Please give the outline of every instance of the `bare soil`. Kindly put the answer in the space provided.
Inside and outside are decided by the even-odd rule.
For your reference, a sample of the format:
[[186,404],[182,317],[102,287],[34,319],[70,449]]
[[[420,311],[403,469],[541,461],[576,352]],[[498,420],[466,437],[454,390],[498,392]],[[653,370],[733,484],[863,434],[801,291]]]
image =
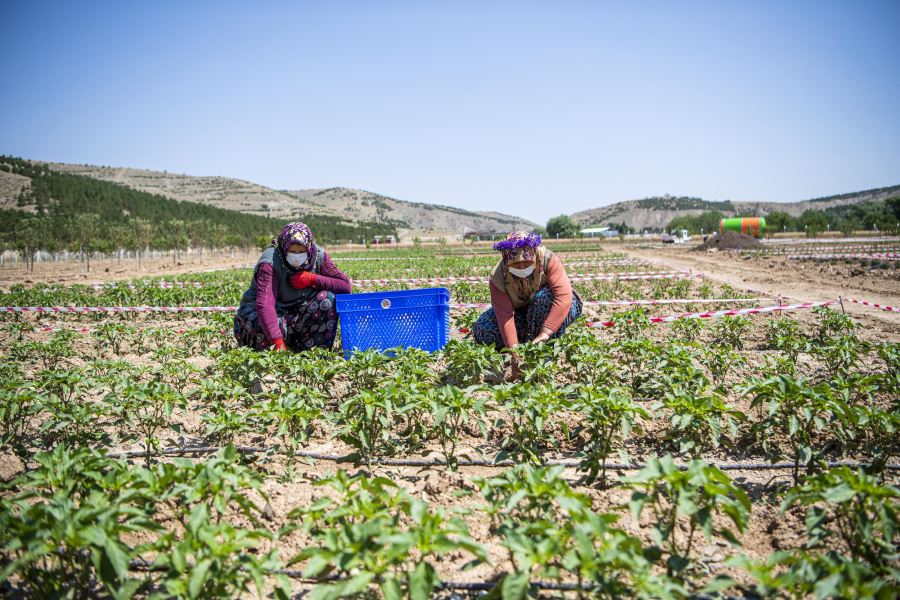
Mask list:
[[759,241],[750,236],[740,233],[730,231],[726,231],[722,234],[709,236],[707,240],[701,244],[693,248],[693,251],[700,252],[715,248],[719,250],[734,249],[732,250],[751,249],[760,249],[764,247]]
[[[863,268],[858,265],[838,263],[818,263],[790,260],[782,256],[753,256],[731,251],[690,252],[689,248],[677,247],[645,249],[630,246],[627,251],[631,257],[641,258],[661,267],[684,269],[692,268],[710,281],[759,294],[764,294],[774,299],[780,295],[785,302],[796,302],[848,298],[859,299],[891,306],[900,305],[900,269]],[[862,331],[874,327],[886,339],[900,339],[900,313],[884,311],[843,301],[843,309],[860,322]]]
[[8,261],[0,267],[0,288],[6,289],[15,284],[29,285],[41,283],[70,285],[131,279],[150,276],[171,275],[254,266],[259,254],[256,250],[245,251],[237,250],[204,255],[202,260],[195,257],[184,259],[174,260],[171,256],[167,257],[142,260],[139,267],[137,260],[109,258],[91,261],[89,271],[78,261],[36,262],[33,271],[27,270],[23,262],[13,263]]

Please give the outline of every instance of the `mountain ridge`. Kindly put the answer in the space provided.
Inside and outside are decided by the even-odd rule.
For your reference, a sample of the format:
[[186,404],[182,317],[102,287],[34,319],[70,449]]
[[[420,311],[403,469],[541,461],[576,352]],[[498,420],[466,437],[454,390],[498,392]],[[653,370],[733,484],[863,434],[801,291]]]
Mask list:
[[506,231],[516,229],[533,228],[536,224],[526,219],[501,213],[472,211],[451,206],[401,200],[369,191],[342,187],[288,190],[278,190],[245,180],[221,176],[199,176],[125,167],[113,167],[66,163],[44,163],[54,170],[73,173],[121,184],[142,191],[256,215],[288,219],[300,214],[313,214],[337,217],[350,222],[378,222],[397,226],[401,238],[461,235],[465,229]]
[[794,202],[748,201],[712,201],[690,196],[674,196],[668,195],[617,202],[606,206],[583,210],[569,215],[578,226],[616,224],[623,223],[637,230],[660,230],[675,218],[681,216],[695,216],[708,211],[717,210],[727,216],[752,215],[763,216],[776,211],[783,211],[796,218],[808,209],[824,210],[830,208],[881,200],[900,194],[900,185],[827,196]]
[[[185,200],[255,215],[284,219],[296,218],[301,213],[334,218],[347,223],[378,223],[396,228],[402,239],[437,237],[458,237],[466,230],[503,231],[533,228],[537,225],[527,219],[494,211],[474,211],[446,205],[401,200],[370,191],[341,187],[290,190],[270,188],[247,180],[222,176],[198,176],[143,169],[66,163],[44,163],[29,161],[35,164],[44,164],[56,171],[79,174],[178,200]],[[821,210],[883,199],[900,194],[899,185],[819,197],[795,202],[707,200],[698,197],[665,195],[624,201],[576,212],[570,215],[578,226],[617,224],[623,223],[637,230],[661,230],[676,217],[697,215],[714,209],[726,216],[753,215],[764,216],[774,211],[782,211],[796,217],[809,208]],[[0,173],[0,207],[15,208],[17,195],[29,185],[22,177]]]

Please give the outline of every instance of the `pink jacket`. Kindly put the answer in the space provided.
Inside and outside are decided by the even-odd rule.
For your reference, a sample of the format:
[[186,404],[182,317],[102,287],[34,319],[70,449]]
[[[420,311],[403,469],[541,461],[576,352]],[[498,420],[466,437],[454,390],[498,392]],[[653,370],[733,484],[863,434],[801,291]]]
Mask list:
[[[572,287],[564,268],[559,258],[554,255],[547,266],[546,277],[553,296],[553,303],[544,325],[555,333],[565,320],[570,310],[572,301]],[[498,289],[491,281],[490,285],[491,303],[494,309],[499,329],[504,342],[505,346],[510,347],[518,343],[518,339],[514,319],[514,311],[511,300],[506,292]]]

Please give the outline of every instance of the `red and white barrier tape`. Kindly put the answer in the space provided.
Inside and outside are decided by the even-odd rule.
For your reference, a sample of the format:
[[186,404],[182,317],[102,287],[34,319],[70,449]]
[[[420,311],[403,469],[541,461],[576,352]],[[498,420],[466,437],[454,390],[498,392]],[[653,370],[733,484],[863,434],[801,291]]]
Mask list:
[[[53,333],[63,331],[68,331],[76,333],[87,334],[100,330],[100,328],[83,327],[77,328],[43,327],[35,327],[32,332],[39,333]],[[196,331],[200,329],[183,329],[185,328],[174,329],[163,327],[151,327],[140,328],[143,330],[154,329],[165,329],[173,333],[183,334]],[[223,335],[229,333],[227,330],[221,329],[215,332]]]
[[[761,314],[806,309],[836,304],[838,300],[823,301],[791,304],[787,305],[776,305],[763,307],[700,312],[683,313],[665,316],[651,317],[648,322],[653,323],[670,322],[683,319],[694,318],[706,319],[755,314]],[[70,331],[81,333],[90,333],[98,328],[69,328],[41,327],[33,330],[37,332],[47,332]],[[594,328],[605,328],[615,326],[615,321],[586,322],[586,326]],[[885,310],[900,311],[900,309],[893,307],[888,307],[854,299],[845,299],[851,302],[873,306]],[[462,333],[470,333],[470,328],[459,328],[455,330]],[[175,329],[174,332],[183,333],[195,330],[181,329]],[[220,330],[220,333],[227,333],[226,330]]]
[[[760,302],[765,298],[740,298],[718,299],[701,299],[668,299],[646,300],[589,300],[583,301],[583,305],[598,306],[621,306],[644,305],[683,304],[721,304],[745,302]],[[492,305],[488,303],[451,303],[450,308],[487,308]]]
[[[759,314],[812,308],[831,305],[837,303],[837,300],[825,301],[784,305],[777,305],[764,307],[726,310],[706,312],[683,313],[673,315],[653,317],[649,319],[650,323],[657,323],[670,322],[682,319],[693,318],[701,318],[705,319],[752,314]],[[615,321],[587,322],[586,326],[594,328],[605,328],[615,326]],[[459,333],[470,333],[470,328],[458,328]]]
[[[619,259],[615,260],[605,260],[593,261],[589,260],[583,261],[565,261],[564,267],[582,267],[599,266],[597,267],[635,266],[652,267],[656,265],[645,260],[637,259]],[[471,270],[486,271],[491,271],[495,265],[481,265],[473,266]]]
[[830,238],[810,239],[790,238],[768,239],[762,239],[761,242],[765,244],[777,245],[784,244],[821,244],[860,243],[885,242],[900,242],[900,237],[894,236],[880,236],[882,237],[846,238]]
[[640,259],[627,258],[625,259],[608,259],[586,260],[581,260],[565,261],[563,264],[568,267],[573,266],[615,265],[638,265],[651,264],[644,260]]
[[866,252],[893,252],[899,250],[895,244],[885,245],[859,246],[854,245],[850,246],[813,247],[791,248],[772,250],[768,249],[762,250],[742,250],[741,252],[747,254],[754,254],[768,256],[777,256],[794,254],[799,255],[806,255],[820,253],[843,253]]
[[845,259],[885,260],[890,261],[900,260],[900,253],[835,253],[831,254],[798,254],[786,256],[790,260],[822,260]]
[[[736,316],[806,309],[831,305],[837,303],[837,300],[822,301],[782,305],[777,305],[762,307],[686,313],[649,318],[651,323],[655,323],[670,322],[682,319],[695,318],[704,319],[717,318],[729,316]],[[606,321],[604,322],[595,322],[586,324],[590,327],[610,327],[616,324],[612,321]]]
[[162,289],[185,288],[191,287],[196,288],[200,288],[204,285],[200,282],[152,282],[144,284],[121,284],[113,282],[114,283],[96,283],[90,284],[95,290],[124,288],[133,290],[136,289],[149,289],[158,288]]
[[[181,313],[200,312],[209,313],[236,312],[239,306],[0,306],[0,313],[6,312],[21,313],[29,312],[40,313]],[[763,298],[734,298],[732,299],[670,299],[648,300],[614,300],[610,301],[590,300],[583,302],[587,305],[612,306],[696,303],[700,304],[744,302],[758,302]],[[450,308],[488,308],[490,303],[450,303]]]
[[852,303],[871,307],[886,311],[893,312],[900,312],[900,307],[890,306],[880,304],[868,301],[856,299],[847,298],[843,298],[843,301],[851,302]]
[[391,261],[410,260],[414,261],[419,260],[425,260],[431,257],[420,256],[400,257],[345,257],[329,254],[333,260],[340,262],[343,261]]
[[50,306],[46,307],[36,306],[6,306],[0,308],[0,312],[72,313],[179,313],[202,312],[233,312],[237,310],[238,306]]
[[235,265],[229,267],[213,268],[196,271],[199,273],[208,273],[226,271],[234,270],[239,269],[247,269],[255,267],[255,263],[249,263],[251,264]]
[[[615,273],[603,273],[591,274],[583,273],[569,275],[569,281],[612,280],[685,279],[703,276],[699,273],[681,272],[673,272],[655,271],[657,272]],[[381,279],[353,280],[352,283],[357,286],[374,285],[421,283],[437,284],[442,283],[487,283],[489,278],[474,276],[469,277],[418,278]]]
[[719,299],[702,299],[670,299],[648,300],[589,301],[584,301],[587,305],[610,306],[651,305],[676,304],[687,304],[691,303],[702,304],[734,303],[743,302],[759,302],[764,298],[741,298]]
[[[655,279],[696,277],[700,274],[683,271],[635,271],[637,272],[605,273],[574,273],[569,276],[570,281],[633,279]],[[366,279],[353,279],[352,283],[359,286],[374,285],[381,285],[397,283],[486,283],[488,278],[481,276],[465,276],[461,277],[405,278]],[[129,289],[133,290],[157,288],[164,289],[193,287],[201,289],[204,285],[200,282],[161,282],[157,284],[138,285],[130,284],[126,285],[112,284],[91,284],[95,290],[116,289]],[[628,264],[647,264],[641,262]]]

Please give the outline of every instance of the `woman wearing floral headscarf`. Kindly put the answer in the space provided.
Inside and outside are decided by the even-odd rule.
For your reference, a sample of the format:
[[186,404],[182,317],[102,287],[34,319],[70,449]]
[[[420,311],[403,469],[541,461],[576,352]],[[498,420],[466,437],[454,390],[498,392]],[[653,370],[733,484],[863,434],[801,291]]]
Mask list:
[[277,350],[300,351],[314,347],[331,348],[335,338],[338,319],[335,307],[335,294],[351,293],[350,279],[336,267],[324,249],[316,245],[311,231],[305,224],[297,222],[288,224],[271,246],[264,251],[257,263],[250,287],[244,294],[234,322],[234,335],[239,345],[262,350],[270,347]]
[[[574,292],[560,259],[542,245],[540,234],[521,232],[512,232],[503,240],[493,245],[494,249],[501,252],[501,259],[490,274],[491,307],[477,319],[471,330],[476,341],[501,347],[513,348],[520,342],[541,342],[561,336],[568,325],[580,316],[583,303]],[[514,371],[516,366],[514,354]]]

